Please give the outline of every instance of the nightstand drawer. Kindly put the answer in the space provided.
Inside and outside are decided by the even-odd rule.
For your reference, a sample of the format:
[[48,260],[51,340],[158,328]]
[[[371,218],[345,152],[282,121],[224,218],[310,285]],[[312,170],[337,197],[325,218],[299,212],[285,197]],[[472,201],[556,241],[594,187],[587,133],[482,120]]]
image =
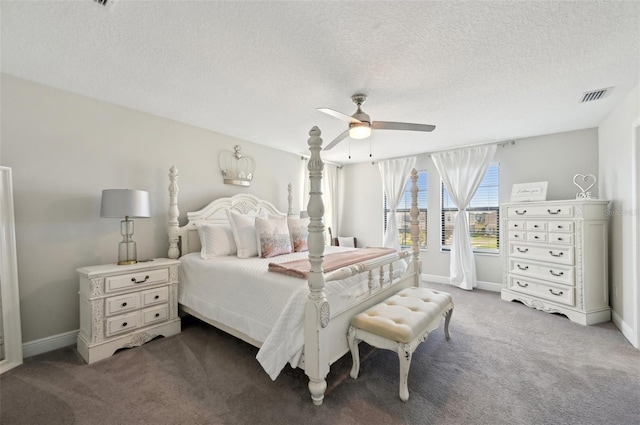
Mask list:
[[106,320],[106,337],[110,337],[110,336],[130,330],[139,327],[139,312],[135,312],[124,315],[111,318]]
[[169,273],[168,268],[162,268],[162,269],[142,271],[135,273],[130,273],[116,276],[106,277],[106,292],[112,292],[125,289],[133,288],[137,286],[143,285],[158,284],[168,282]]
[[166,287],[157,288],[141,292],[142,302],[143,307],[161,303],[167,302],[169,298],[169,294],[168,287],[164,286]]
[[140,298],[138,293],[133,293],[114,297],[106,298],[105,305],[106,315],[109,316],[116,314],[120,314],[129,311],[134,310],[140,307]]
[[158,306],[142,310],[142,325],[145,326],[153,323],[167,320],[168,316],[168,305],[166,304]]

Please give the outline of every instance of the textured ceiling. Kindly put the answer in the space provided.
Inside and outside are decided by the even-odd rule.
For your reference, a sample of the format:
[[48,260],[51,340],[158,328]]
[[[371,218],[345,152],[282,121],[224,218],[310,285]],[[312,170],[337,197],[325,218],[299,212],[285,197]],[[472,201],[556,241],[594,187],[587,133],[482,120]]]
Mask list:
[[[335,162],[354,162],[369,160],[369,150],[378,159],[597,126],[640,79],[640,2],[606,1],[409,2],[327,1],[151,1],[115,0],[105,7],[92,0],[60,1],[1,1],[1,72],[36,82],[295,153],[307,153],[306,137],[313,124],[321,128],[326,145],[347,127],[345,123],[317,111],[316,107],[329,107],[351,115],[356,110],[349,97],[359,91],[370,97],[362,108],[375,120],[436,124],[434,133],[376,131],[370,141],[346,140],[323,156]],[[603,99],[585,104],[579,103],[583,92],[613,86],[613,90]]]

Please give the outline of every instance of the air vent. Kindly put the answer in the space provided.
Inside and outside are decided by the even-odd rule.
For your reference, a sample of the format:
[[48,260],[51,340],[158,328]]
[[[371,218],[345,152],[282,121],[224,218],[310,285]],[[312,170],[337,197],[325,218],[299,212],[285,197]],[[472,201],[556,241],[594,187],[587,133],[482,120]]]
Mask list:
[[597,100],[601,99],[607,95],[608,93],[614,87],[608,87],[610,88],[605,88],[591,91],[583,93],[583,95],[579,103],[583,103]]

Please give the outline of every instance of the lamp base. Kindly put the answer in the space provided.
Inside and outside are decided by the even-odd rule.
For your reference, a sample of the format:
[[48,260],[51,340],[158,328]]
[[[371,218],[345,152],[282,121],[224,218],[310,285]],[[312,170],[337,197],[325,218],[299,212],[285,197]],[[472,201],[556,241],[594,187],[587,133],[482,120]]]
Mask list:
[[123,236],[123,240],[119,243],[118,260],[118,265],[129,265],[137,263],[137,257],[136,242],[132,240],[133,230],[133,222],[127,218],[121,222],[121,233]]

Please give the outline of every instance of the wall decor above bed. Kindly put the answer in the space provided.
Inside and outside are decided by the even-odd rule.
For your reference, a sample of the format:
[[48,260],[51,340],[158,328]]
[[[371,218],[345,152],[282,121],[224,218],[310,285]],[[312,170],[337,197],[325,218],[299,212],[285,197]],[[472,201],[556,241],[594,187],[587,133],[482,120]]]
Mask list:
[[253,179],[255,167],[255,161],[250,157],[242,154],[240,145],[236,145],[233,152],[224,150],[220,153],[219,160],[220,169],[222,174],[224,183],[242,186],[249,186],[252,179]]

